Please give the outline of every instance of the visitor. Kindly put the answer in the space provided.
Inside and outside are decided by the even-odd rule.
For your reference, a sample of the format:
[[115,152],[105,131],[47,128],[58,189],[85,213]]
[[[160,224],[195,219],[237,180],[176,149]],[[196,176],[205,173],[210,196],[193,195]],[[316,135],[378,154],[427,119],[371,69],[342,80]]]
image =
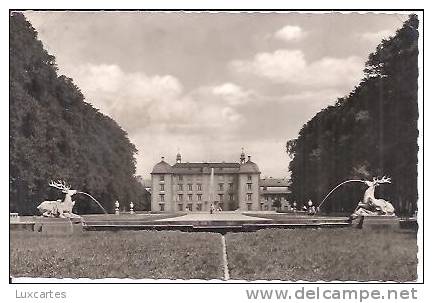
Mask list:
[[315,215],[316,213],[316,209],[311,200],[309,200],[308,203],[308,212],[307,210],[308,215]]

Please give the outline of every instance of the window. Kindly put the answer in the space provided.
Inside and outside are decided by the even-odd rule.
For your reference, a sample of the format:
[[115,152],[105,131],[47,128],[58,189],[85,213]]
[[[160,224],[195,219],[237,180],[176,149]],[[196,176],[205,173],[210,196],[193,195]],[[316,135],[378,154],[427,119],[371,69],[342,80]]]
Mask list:
[[193,189],[193,188],[192,184],[188,184],[188,191],[192,191]]
[[183,204],[178,204],[178,209],[179,211],[183,211]]
[[252,210],[252,203],[247,203],[247,210],[250,211]]
[[178,181],[183,181],[183,175],[179,175],[178,177]]
[[247,179],[248,177],[248,181],[251,181],[252,180],[252,176],[250,175],[248,175]]
[[164,191],[164,184],[160,184],[160,191]]
[[159,204],[160,210],[160,211],[164,211],[165,210],[165,206],[163,203]]
[[219,183],[219,189],[221,192],[224,188],[224,184],[223,183]]
[[265,200],[268,201],[269,201],[269,196],[265,196]]
[[181,191],[183,190],[183,184],[178,184],[178,190]]
[[183,201],[183,194],[178,194],[178,201]]
[[229,183],[229,189],[232,190],[233,190],[233,183]]
[[250,201],[252,200],[252,195],[253,194],[249,193],[247,195],[247,200]]
[[192,194],[188,194],[188,201],[192,201],[193,195]]
[[221,201],[222,203],[223,199],[223,194],[219,194],[219,201]]
[[160,196],[160,200],[161,202],[165,202],[165,195],[163,194],[158,195]]
[[202,194],[197,194],[197,200],[200,201],[202,200]]
[[252,190],[252,184],[250,183],[247,184],[248,190]]
[[197,190],[200,191],[202,190],[202,184],[197,184]]
[[193,210],[193,204],[192,203],[188,203],[187,208],[190,212],[191,211]]
[[201,211],[202,209],[202,205],[200,202],[199,205],[198,203],[196,207],[197,211]]
[[233,194],[229,194],[229,200],[232,201],[234,200],[234,195]]
[[163,175],[161,175],[159,176],[160,182],[163,182],[164,181],[164,177],[166,176]]

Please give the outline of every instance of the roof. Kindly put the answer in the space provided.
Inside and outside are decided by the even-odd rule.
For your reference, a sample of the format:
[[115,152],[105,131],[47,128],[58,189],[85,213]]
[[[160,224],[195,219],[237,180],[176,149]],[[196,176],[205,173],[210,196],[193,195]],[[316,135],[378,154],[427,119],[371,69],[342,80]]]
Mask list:
[[210,174],[213,167],[214,169],[214,174],[223,173],[238,173],[239,171],[240,163],[212,162],[187,162],[185,163],[177,163],[172,166],[173,170],[172,170],[174,174]]
[[163,160],[156,164],[153,169],[151,174],[211,174],[212,168],[214,168],[214,174],[239,173],[260,173],[258,166],[253,162],[249,160],[245,163],[241,164],[236,162],[192,162],[176,163],[172,166]]
[[275,195],[276,196],[284,194],[291,194],[291,191],[286,188],[287,189],[275,190],[262,190],[262,188],[259,192],[260,195],[269,196]]
[[260,179],[259,184],[259,186],[268,187],[288,187],[290,184],[289,180],[285,179],[269,178],[265,178],[267,179]]
[[173,165],[173,168],[200,168],[207,167],[212,168],[210,167],[217,168],[239,168],[241,164],[237,163],[233,162],[234,163],[226,162],[185,162],[183,163],[177,163]]
[[172,167],[167,163],[163,160],[162,160],[153,167],[152,174],[162,174],[171,173],[172,171]]
[[260,173],[260,171],[257,165],[253,162],[249,160],[246,163],[242,164],[241,164],[239,172],[242,173]]

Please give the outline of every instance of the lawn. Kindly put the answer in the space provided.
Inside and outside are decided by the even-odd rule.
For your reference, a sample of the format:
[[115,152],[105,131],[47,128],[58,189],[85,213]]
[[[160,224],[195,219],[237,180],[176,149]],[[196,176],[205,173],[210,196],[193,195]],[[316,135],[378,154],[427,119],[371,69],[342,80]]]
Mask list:
[[[188,233],[176,231],[97,231],[69,236],[49,236],[42,234],[23,231],[11,232],[11,277],[68,277],[161,279],[222,279],[223,273],[221,235],[216,233]],[[255,280],[285,280],[328,281],[332,280],[353,281],[411,281],[416,280],[417,254],[416,232],[410,231],[376,231],[347,228],[337,229],[273,229],[247,233],[229,233],[225,235],[230,279]]]
[[417,279],[417,250],[416,233],[411,231],[381,231],[361,230],[349,228],[339,229],[304,229],[282,230],[263,230],[253,233],[231,233],[226,235],[227,250],[230,275],[231,279],[260,280],[283,280],[330,281],[334,280],[349,281],[412,281]]
[[153,231],[89,232],[68,236],[50,236],[29,232],[20,231],[11,233],[11,246],[10,251],[11,277],[38,277],[107,278],[114,277],[118,278],[161,279],[214,279],[223,277],[221,239],[219,234],[202,233],[160,232]]

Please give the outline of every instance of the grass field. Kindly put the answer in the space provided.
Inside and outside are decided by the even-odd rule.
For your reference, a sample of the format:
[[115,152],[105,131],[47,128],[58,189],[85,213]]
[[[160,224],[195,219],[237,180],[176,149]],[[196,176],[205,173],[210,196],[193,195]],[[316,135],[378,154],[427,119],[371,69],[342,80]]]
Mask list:
[[[69,236],[48,236],[36,233],[20,231],[11,233],[11,277],[77,277],[99,278],[114,277],[118,278],[183,279],[221,279],[223,275],[221,235],[214,233],[187,233],[171,231],[148,231],[90,232]],[[226,240],[228,264],[231,279],[254,280],[306,280],[311,281],[326,280],[352,280],[361,281],[376,280],[411,281],[416,280],[417,252],[416,233],[411,231],[386,231],[380,232],[348,228],[334,229],[263,230],[252,233],[229,233],[225,235]]]
[[349,228],[339,229],[321,229],[263,230],[255,233],[235,234],[226,235],[227,250],[230,275],[232,279],[259,280],[257,279],[323,281],[338,280],[346,281],[350,280],[359,281],[376,280],[411,281],[416,280],[417,260],[417,245],[415,232],[390,231],[374,232],[370,230],[361,230]]
[[107,232],[99,231],[67,236],[45,236],[37,233],[27,232],[11,232],[11,247],[10,251],[11,269],[11,277],[51,277],[62,278],[66,277],[79,278],[114,278],[183,279],[200,279],[223,278],[221,241],[220,234],[145,231],[133,231]]

